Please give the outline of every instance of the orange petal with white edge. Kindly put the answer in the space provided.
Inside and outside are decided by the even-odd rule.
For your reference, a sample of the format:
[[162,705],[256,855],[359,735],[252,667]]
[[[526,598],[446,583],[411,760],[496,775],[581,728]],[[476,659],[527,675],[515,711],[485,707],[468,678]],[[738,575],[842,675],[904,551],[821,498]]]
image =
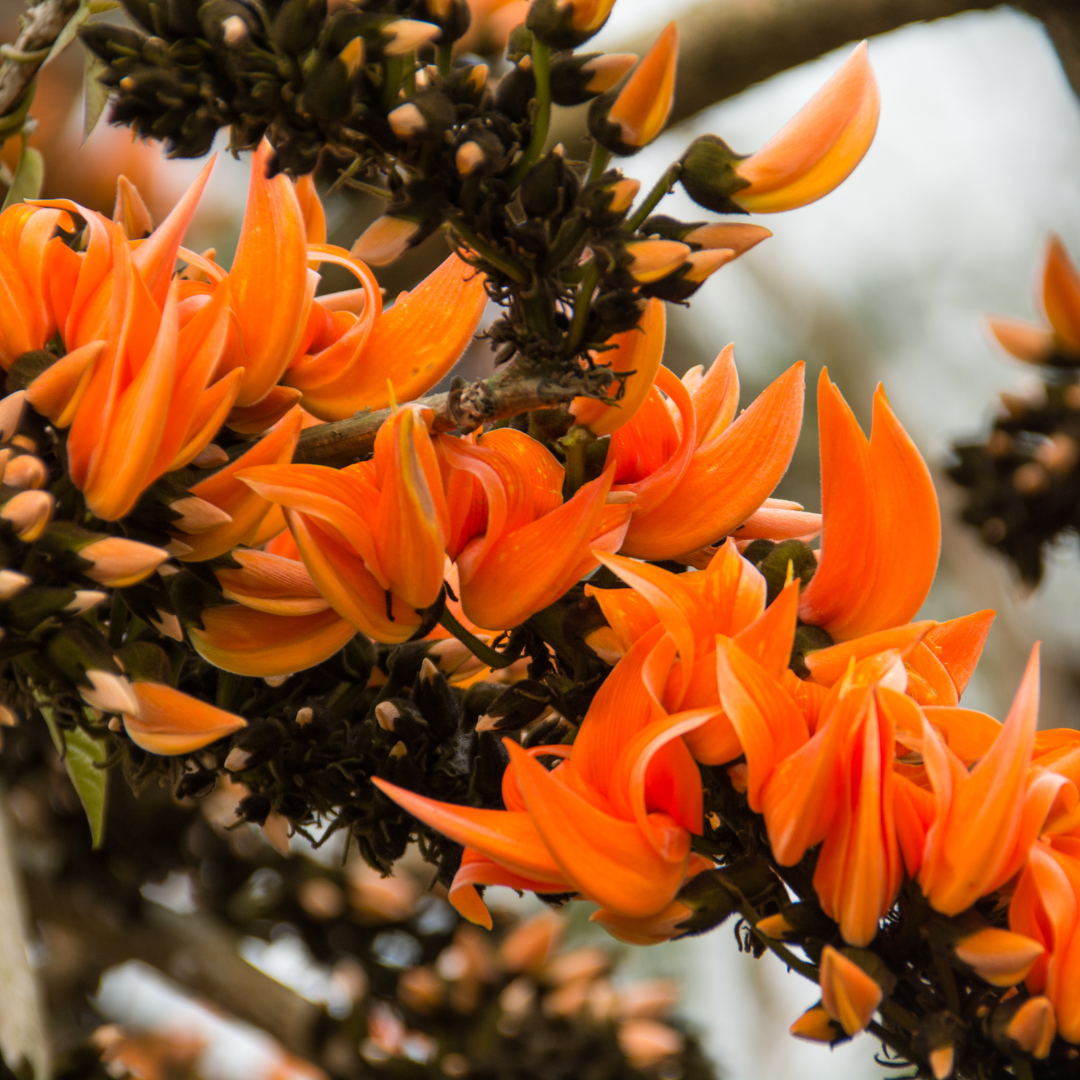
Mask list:
[[90,381],[94,365],[106,346],[106,341],[95,341],[71,351],[37,376],[27,389],[27,401],[42,415],[46,417],[59,429],[65,428],[71,423]]
[[152,682],[134,682],[131,687],[140,707],[139,716],[123,714],[124,729],[135,744],[148,752],[161,755],[185,754],[198,750],[246,726],[246,720],[165,685]]
[[294,355],[305,327],[314,290],[309,278],[305,221],[292,182],[282,173],[269,180],[266,173],[274,150],[265,138],[252,156],[248,199],[236,253],[229,276],[232,307],[242,332],[243,352],[234,366],[245,366],[245,378],[236,403],[242,408],[260,401],[275,385]]
[[1051,235],[1048,241],[1043,271],[1042,299],[1045,312],[1062,347],[1069,353],[1080,353],[1080,275],[1068,254],[1059,236]]
[[607,344],[614,346],[611,350],[598,353],[594,358],[598,367],[607,367],[613,372],[633,372],[624,384],[626,390],[617,405],[607,405],[593,398],[576,397],[569,407],[577,425],[586,427],[597,437],[608,435],[630,421],[645,400],[653,383],[663,355],[666,333],[666,308],[662,301],[652,297],[648,302],[636,328],[613,336]]
[[825,686],[832,686],[845,674],[851,661],[858,661],[889,649],[909,650],[926,636],[936,623],[930,619],[878,632],[833,646],[808,653],[804,659],[814,681]]
[[486,305],[485,277],[452,254],[415,289],[400,296],[393,306],[376,320],[368,338],[353,364],[332,382],[305,389],[305,407],[323,420],[344,419],[365,408],[378,409],[390,405],[389,381],[398,400],[408,400],[422,395],[448,372],[470,343]]
[[868,1025],[881,1001],[883,994],[881,987],[871,976],[846,956],[831,946],[826,946],[822,952],[819,978],[822,996],[822,1004],[829,1016],[840,1024],[849,1036],[855,1035]]
[[[415,610],[380,585],[361,558],[304,514],[290,510],[285,512],[289,526],[305,565],[322,594],[340,615],[362,632],[380,642],[397,644],[409,640],[422,620]],[[390,611],[386,611],[388,594],[390,599]]]
[[734,530],[767,498],[785,473],[794,450],[802,420],[803,362],[799,362],[773,382],[720,436],[699,448],[669,495],[654,508],[634,514],[623,548],[623,553],[644,559],[663,559],[708,544]]
[[732,194],[732,200],[749,213],[767,213],[793,209],[813,202],[832,191],[850,175],[868,150],[876,132],[880,108],[878,86],[868,60],[868,43],[862,42],[820,91],[766,146],[736,166],[736,173],[750,185]]
[[202,561],[216,557],[247,541],[255,534],[271,507],[271,503],[256,493],[238,477],[239,473],[254,466],[287,463],[291,460],[299,435],[303,418],[301,409],[296,407],[277,426],[243,455],[191,489],[191,494],[212,503],[230,515],[232,522],[196,535],[178,537],[193,550],[178,557],[183,561]]
[[1054,333],[1042,325],[1018,319],[1002,317],[989,317],[986,321],[986,326],[992,336],[1003,349],[1015,358],[1031,364],[1043,364],[1052,356],[1055,350]]
[[[641,917],[657,914],[674,898],[685,873],[689,852],[689,833],[671,824],[666,857],[659,854],[637,824],[611,817],[563,785],[511,739],[504,740],[535,828],[563,874],[589,899],[619,914]],[[659,813],[653,817],[671,820]]]
[[278,616],[239,605],[230,605],[205,609],[201,614],[202,630],[192,625],[187,631],[192,644],[204,660],[224,670],[251,677],[270,677],[301,671],[320,663],[334,655],[356,635],[355,627],[332,611],[300,616]]
[[805,621],[824,628],[831,633],[846,615],[859,609],[873,583],[874,555],[877,538],[868,442],[849,406],[823,367],[818,380],[817,401],[822,499],[822,537],[820,561],[813,578],[803,591],[800,600],[800,616]]
[[953,681],[958,696],[963,694],[979,660],[988,634],[996,614],[991,608],[940,623],[928,633],[923,642],[940,661]]
[[481,809],[440,802],[414,793],[374,776],[371,781],[383,794],[415,817],[457,842],[472,848],[508,869],[531,879],[563,885],[566,879],[550,855],[528,813]]

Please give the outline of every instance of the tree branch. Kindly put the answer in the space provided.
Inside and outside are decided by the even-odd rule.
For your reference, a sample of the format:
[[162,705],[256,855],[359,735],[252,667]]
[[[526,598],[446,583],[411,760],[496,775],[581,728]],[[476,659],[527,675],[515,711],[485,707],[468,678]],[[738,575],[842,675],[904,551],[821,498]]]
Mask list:
[[[525,376],[511,367],[488,379],[421,399],[415,403],[434,412],[432,431],[472,430],[486,422],[508,418],[538,409],[556,408],[568,404],[579,396],[600,396],[611,386],[612,378],[602,367],[576,378],[557,381],[539,376]],[[365,411],[350,418],[309,428],[301,434],[293,462],[343,467],[372,451],[378,429],[391,414],[391,409]]]
[[14,43],[5,50],[5,58],[0,67],[0,118],[7,116],[19,105],[50,50],[66,24],[79,7],[79,0],[44,0],[28,10],[22,20],[22,29]]

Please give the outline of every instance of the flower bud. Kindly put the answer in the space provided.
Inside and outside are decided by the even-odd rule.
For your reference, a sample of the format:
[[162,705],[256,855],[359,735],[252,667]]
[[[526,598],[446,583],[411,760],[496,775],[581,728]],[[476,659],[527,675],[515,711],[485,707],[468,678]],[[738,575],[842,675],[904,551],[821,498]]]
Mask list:
[[694,246],[705,250],[726,249],[733,251],[740,256],[774,234],[766,227],[745,223],[733,223],[723,222],[695,226],[683,235],[675,238]]
[[618,171],[612,170],[585,186],[578,198],[578,205],[587,210],[599,227],[614,225],[622,220],[632,205],[640,189],[640,182],[635,179],[622,176]]
[[208,469],[227,464],[229,460],[228,455],[221,447],[211,442],[191,461],[191,466],[201,469]]
[[643,1070],[651,1070],[668,1058],[675,1057],[683,1051],[684,1038],[678,1031],[655,1020],[643,1019],[633,1019],[621,1024],[618,1031],[618,1041],[620,1048],[632,1067]]
[[1036,961],[1045,951],[1042,945],[1029,937],[1002,929],[987,926],[960,939],[953,947],[954,956],[993,986],[1006,987],[1017,985],[1025,979]]
[[403,56],[439,39],[442,35],[442,29],[435,24],[411,19],[397,19],[383,26],[382,31],[386,41],[383,48],[385,54],[392,57]]
[[686,245],[677,241],[659,240],[644,240],[627,244],[625,250],[631,260],[626,268],[637,282],[645,284],[657,281],[678,269],[686,260],[692,250]]
[[15,596],[31,584],[31,578],[24,574],[8,569],[0,569],[0,603]]
[[221,40],[226,48],[236,48],[248,40],[250,36],[250,31],[245,20],[238,15],[232,15],[223,20],[221,24]]
[[730,249],[714,249],[691,252],[677,270],[645,288],[643,294],[660,298],[669,302],[683,302],[695,293],[700,286],[711,274],[737,257],[737,253]]
[[188,496],[173,501],[168,507],[179,516],[169,525],[186,534],[192,534],[206,531],[217,526],[230,523],[233,519],[227,512],[206,500],[193,496]]
[[828,1044],[832,1044],[844,1037],[844,1031],[837,1022],[833,1020],[823,1006],[819,1005],[806,1011],[793,1023],[789,1029],[790,1034],[800,1039]]
[[26,390],[19,390],[0,399],[0,444],[9,442],[17,431],[21,420],[26,398]]
[[742,208],[730,198],[740,190],[749,186],[749,181],[739,176],[735,168],[746,156],[736,154],[719,136],[708,134],[696,138],[682,157],[679,180],[687,194],[698,204],[717,213],[743,213]]
[[387,118],[393,132],[399,139],[440,138],[456,121],[456,108],[449,98],[439,90],[431,89],[419,93],[411,100],[391,111]]
[[638,60],[637,55],[629,53],[613,54],[594,54],[561,56],[552,62],[550,75],[552,101],[559,106],[569,107],[581,104],[613,88]]
[[6,486],[19,489],[41,489],[48,480],[48,468],[43,460],[33,455],[23,454],[9,460],[2,473],[2,480]]
[[150,753],[168,755],[191,753],[247,726],[247,720],[218,708],[164,684],[147,681],[135,683],[129,687],[137,707],[133,710],[123,710],[124,729],[135,744]]
[[0,517],[9,522],[17,538],[25,543],[32,543],[42,534],[54,515],[56,503],[54,498],[50,493],[36,490],[20,491],[0,507]]
[[614,5],[614,0],[533,0],[525,25],[540,41],[554,49],[561,50],[573,49],[595,35],[604,25]]
[[121,588],[135,584],[150,576],[159,566],[169,558],[169,552],[161,548],[120,537],[109,536],[89,543],[78,550],[78,555],[92,565],[84,572],[86,576],[108,587]]
[[1056,1019],[1053,1005],[1047,997],[1040,995],[1029,999],[1021,1004],[1005,1027],[1005,1034],[1021,1049],[1037,1059],[1042,1060],[1048,1057],[1056,1034]]
[[1039,365],[1048,362],[1056,352],[1054,333],[1042,326],[1015,319],[999,317],[991,317],[986,320],[986,327],[991,335],[1003,349],[1016,358],[1028,363]]
[[91,685],[90,689],[80,687],[80,694],[87,704],[104,712],[110,713],[138,715],[140,706],[129,681],[123,676],[104,670],[88,669],[85,674]]
[[863,1030],[870,1022],[883,997],[882,987],[854,961],[831,946],[826,946],[821,956],[819,980],[822,994],[822,1005],[830,1017],[838,1022],[848,1036],[852,1036]]
[[74,597],[63,610],[67,613],[77,615],[85,613],[109,598],[107,594],[99,590],[75,590]]
[[537,973],[544,967],[564,930],[566,921],[554,912],[546,911],[522,923],[507,935],[499,949],[499,957],[507,971],[516,973],[523,972]]
[[916,1032],[914,1043],[916,1054],[927,1062],[934,1080],[945,1080],[953,1075],[957,1064],[959,1050],[965,1034],[962,1026],[949,1012],[939,1011],[926,1015],[921,1021]]
[[665,125],[673,104],[678,51],[678,33],[673,21],[664,30],[612,102],[607,94],[595,100],[589,111],[589,130],[594,139],[607,149],[624,156],[634,154],[657,137]]
[[152,217],[135,185],[125,176],[121,174],[117,181],[117,191],[112,220],[122,226],[125,234],[129,240],[144,238],[153,231],[154,225]]
[[425,0],[425,7],[431,22],[437,25],[442,30],[442,36],[439,40],[444,44],[455,42],[467,32],[471,23],[471,10],[467,0]]
[[397,259],[405,251],[419,243],[438,227],[442,220],[446,199],[441,190],[424,181],[414,181],[407,184],[388,206],[386,213],[372,222],[352,246],[351,255],[372,266],[385,266]]

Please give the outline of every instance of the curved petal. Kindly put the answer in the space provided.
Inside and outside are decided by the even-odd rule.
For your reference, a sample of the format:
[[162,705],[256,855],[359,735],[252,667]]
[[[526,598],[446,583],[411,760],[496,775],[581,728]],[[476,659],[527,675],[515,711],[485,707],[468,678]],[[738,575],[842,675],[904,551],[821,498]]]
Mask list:
[[986,639],[996,614],[991,608],[977,612],[941,623],[932,629],[924,639],[924,643],[942,663],[953,682],[958,696],[962,695],[980,658]]
[[845,674],[851,661],[859,661],[886,650],[895,649],[906,652],[925,637],[936,624],[932,619],[870,634],[823,649],[816,650],[806,655],[805,661],[813,681],[826,686],[832,686]]
[[189,753],[202,748],[246,726],[247,722],[244,718],[217,708],[199,699],[181,692],[167,685],[151,682],[134,682],[131,687],[140,707],[139,716],[123,715],[123,724],[128,735],[136,745],[150,753],[168,755]]
[[698,446],[711,441],[723,433],[734,419],[737,410],[739,394],[739,380],[734,358],[734,345],[729,343],[718,355],[691,395],[697,422]]
[[546,892],[567,892],[571,887],[569,882],[551,883],[527,878],[504,867],[472,848],[465,846],[460,866],[448,890],[448,897],[452,906],[466,919],[490,930],[493,925],[490,913],[477,892],[475,885],[497,885],[509,887],[519,891]]
[[1080,276],[1058,235],[1051,235],[1048,241],[1043,270],[1042,299],[1045,313],[1062,345],[1071,353],[1080,353]]

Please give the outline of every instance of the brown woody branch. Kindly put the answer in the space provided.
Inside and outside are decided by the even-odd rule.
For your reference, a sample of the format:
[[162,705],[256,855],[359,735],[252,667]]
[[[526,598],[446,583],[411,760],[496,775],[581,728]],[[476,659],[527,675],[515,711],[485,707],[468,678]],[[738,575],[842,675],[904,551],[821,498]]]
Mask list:
[[[0,118],[5,117],[16,109],[22,101],[38,71],[64,27],[79,7],[79,0],[43,0],[26,12],[22,19],[22,28],[15,41],[5,48],[3,61],[0,65]],[[0,143],[4,136],[0,132]]]

